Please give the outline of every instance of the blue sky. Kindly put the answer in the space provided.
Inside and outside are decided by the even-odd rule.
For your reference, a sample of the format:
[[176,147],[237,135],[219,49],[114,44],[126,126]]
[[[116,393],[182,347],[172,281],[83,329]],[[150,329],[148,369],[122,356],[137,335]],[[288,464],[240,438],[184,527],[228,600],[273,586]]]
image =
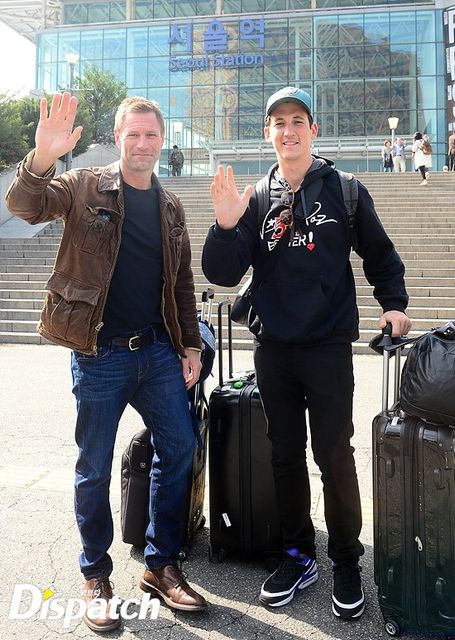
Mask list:
[[27,39],[21,36],[6,25],[0,19],[0,93],[11,92],[26,95],[34,88],[35,82],[35,46]]

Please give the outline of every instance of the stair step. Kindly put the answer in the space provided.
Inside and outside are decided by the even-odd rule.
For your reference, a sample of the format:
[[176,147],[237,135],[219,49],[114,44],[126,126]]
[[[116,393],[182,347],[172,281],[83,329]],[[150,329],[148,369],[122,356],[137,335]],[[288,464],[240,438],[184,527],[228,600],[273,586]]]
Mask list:
[[0,333],[5,332],[33,333],[36,332],[36,320],[17,320],[19,319],[11,320],[4,320],[0,318]]
[[[423,332],[428,331],[433,328],[437,325],[442,323],[437,321],[433,318],[415,318],[412,314],[408,312],[410,317],[412,321],[412,327],[414,331]],[[372,330],[376,328],[376,323],[379,318],[379,314],[378,317],[361,317],[359,323],[360,329],[368,330]],[[379,329],[376,331],[379,332]]]
[[[437,308],[451,308],[455,307],[455,296],[449,297],[442,297],[424,296],[420,297],[416,296],[410,296],[410,306]],[[357,302],[358,306],[367,306],[372,300],[372,295],[357,295]],[[379,311],[379,304],[378,309]]]
[[41,298],[33,298],[29,299],[25,298],[20,299],[16,298],[0,298],[0,314],[2,310],[15,310],[19,311],[28,310],[33,310],[37,312],[40,312],[43,306],[43,302],[44,296]]
[[20,321],[33,322],[36,326],[40,313],[40,309],[23,309],[19,308],[9,309],[5,309],[3,306],[3,302],[0,305],[0,321]]
[[1,282],[2,290],[8,289],[15,290],[27,290],[25,289],[36,290],[43,289],[46,283],[47,279],[32,281],[34,280],[4,280]]
[[51,344],[37,333],[29,333],[17,331],[13,332],[9,331],[0,330],[0,343],[15,344]]
[[44,299],[45,292],[44,292],[43,288],[37,289],[16,289],[14,288],[8,289],[4,287],[5,283],[1,283],[3,287],[0,291],[0,299],[13,299],[11,298],[20,299],[36,299],[40,297],[40,296]]
[[[43,282],[47,281],[52,271],[51,267],[47,273],[31,273],[26,271],[20,272],[15,271],[11,272],[3,272],[4,266],[0,265],[1,272],[0,275],[0,281],[12,281],[16,282],[21,281],[36,281]],[[25,265],[23,269],[26,269]],[[16,265],[17,267],[21,265]]]
[[[455,307],[443,307],[439,308],[418,306],[420,301],[416,300],[415,303],[411,300],[406,312],[410,319],[414,322],[415,319],[430,319],[433,323],[437,324],[437,321],[447,321],[455,318]],[[359,313],[361,318],[369,317],[378,320],[382,312],[378,304],[374,306],[366,305],[358,305]]]
[[[413,331],[415,335],[455,317],[455,212],[454,208],[455,176],[433,173],[427,188],[415,191],[419,180],[413,171],[406,174],[392,174],[368,173],[358,177],[372,195],[379,215],[406,265],[406,282],[410,297],[408,313],[413,322]],[[26,342],[41,344],[48,343],[36,334],[36,327],[45,294],[44,286],[52,271],[63,226],[62,221],[53,221],[31,239],[0,238],[0,342]],[[162,184],[179,194],[186,210],[187,222],[192,248],[196,294],[198,300],[203,289],[209,286],[202,272],[200,262],[204,240],[215,217],[209,194],[211,176],[160,179]],[[360,258],[352,253],[352,262],[357,288],[360,319],[360,340],[353,345],[354,353],[373,353],[368,346],[369,340],[378,333],[377,322],[382,312],[372,295],[372,288],[365,279]],[[253,349],[252,336],[246,328],[233,325],[234,348]],[[240,285],[231,288],[215,287],[215,303],[228,297],[233,300]],[[237,176],[235,181],[241,191],[246,184],[254,184],[262,176]]]

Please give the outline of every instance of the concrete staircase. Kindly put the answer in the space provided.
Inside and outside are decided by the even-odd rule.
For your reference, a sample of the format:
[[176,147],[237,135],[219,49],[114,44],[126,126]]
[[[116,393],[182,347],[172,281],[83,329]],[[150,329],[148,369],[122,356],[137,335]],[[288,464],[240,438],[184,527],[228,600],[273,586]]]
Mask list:
[[[408,313],[413,321],[413,335],[455,318],[455,173],[433,173],[427,187],[419,187],[420,175],[411,172],[403,174],[362,174],[358,177],[369,189],[375,201],[378,213],[406,265],[406,282],[410,300]],[[63,225],[58,221],[50,224],[35,237],[26,239],[2,238],[0,229],[0,343],[40,343],[45,341],[34,332],[43,300],[45,282],[50,275]],[[194,273],[198,298],[207,284],[200,267],[202,247],[207,231],[214,218],[209,192],[210,178],[204,177],[161,178],[162,185],[178,193],[185,207],[192,246]],[[381,311],[372,295],[372,289],[364,278],[360,259],[354,254],[352,259],[357,288],[361,337],[354,347],[355,352],[369,353],[368,342],[377,332],[376,323]],[[235,348],[252,349],[252,339],[247,329],[234,325],[233,335]],[[230,289],[215,287],[217,301],[234,296],[238,288]],[[259,176],[238,176],[237,183],[241,189],[249,182],[255,183]]]

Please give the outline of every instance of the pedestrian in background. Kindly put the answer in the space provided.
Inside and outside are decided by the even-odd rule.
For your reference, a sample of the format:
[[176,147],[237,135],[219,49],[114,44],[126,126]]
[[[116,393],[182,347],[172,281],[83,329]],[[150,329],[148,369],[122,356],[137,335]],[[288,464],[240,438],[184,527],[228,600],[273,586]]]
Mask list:
[[455,171],[455,132],[449,136],[448,143],[448,170],[451,171]]
[[383,172],[393,172],[393,165],[392,148],[390,139],[386,139],[384,142],[384,145],[381,151],[382,160],[383,164]]
[[392,152],[394,169],[395,172],[406,172],[406,142],[403,138],[399,137],[393,146]]
[[412,157],[415,169],[419,171],[423,180],[419,184],[419,186],[425,186],[428,184],[427,179],[427,173],[426,160],[423,149],[424,145],[423,137],[420,131],[416,131],[413,137]]
[[172,176],[180,176],[184,162],[184,156],[182,151],[178,147],[178,145],[174,144],[169,156],[169,165],[171,166]]
[[432,148],[428,134],[423,134],[422,139],[423,143],[422,150],[425,157],[425,179],[429,180],[428,179],[430,171],[429,171],[432,166]]

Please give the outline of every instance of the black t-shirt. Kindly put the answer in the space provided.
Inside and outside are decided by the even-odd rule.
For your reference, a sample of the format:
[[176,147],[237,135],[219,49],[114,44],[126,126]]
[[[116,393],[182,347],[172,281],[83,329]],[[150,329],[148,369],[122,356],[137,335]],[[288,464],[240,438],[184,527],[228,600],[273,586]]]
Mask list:
[[155,187],[145,190],[136,189],[125,183],[123,185],[125,218],[123,223],[121,244],[109,290],[103,316],[103,323],[98,340],[99,345],[107,343],[110,338],[123,335],[132,331],[138,331],[152,324],[159,324],[163,322],[161,312],[161,301],[163,281],[162,237],[161,230],[158,191]]

